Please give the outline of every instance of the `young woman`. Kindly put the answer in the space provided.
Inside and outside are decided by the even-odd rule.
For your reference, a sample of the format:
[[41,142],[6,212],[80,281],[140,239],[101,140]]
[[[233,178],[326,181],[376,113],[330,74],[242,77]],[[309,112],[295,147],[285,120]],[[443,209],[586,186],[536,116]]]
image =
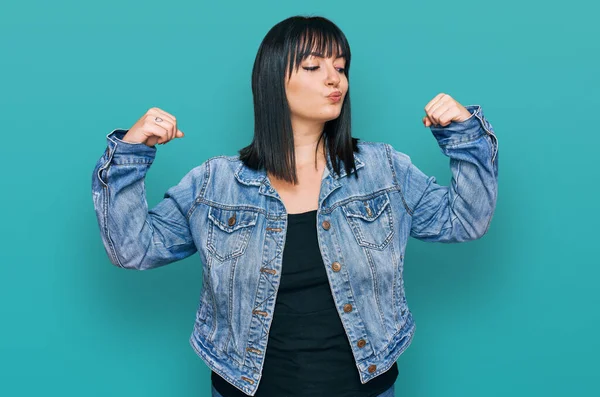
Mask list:
[[457,242],[477,239],[487,233],[497,201],[498,142],[479,105],[463,106],[447,94],[438,94],[424,108],[423,124],[430,128],[442,152],[451,159],[452,183],[444,187],[418,169],[407,155],[382,142],[360,142],[351,135],[349,80],[351,54],[347,39],[338,27],[326,18],[296,16],[276,24],[261,42],[252,73],[255,117],[254,140],[236,156],[216,156],[191,170],[177,185],[167,190],[162,201],[149,211],[145,196],[144,177],[156,155],[156,145],[184,136],[174,116],[159,108],[151,108],[129,129],[115,129],[107,137],[107,149],[95,167],[92,185],[94,203],[105,249],[113,265],[138,270],[156,268],[198,253],[203,264],[203,287],[190,344],[211,369],[213,397],[271,396],[393,397],[398,372],[396,361],[410,343],[416,327],[406,301],[403,279],[404,254],[408,236],[426,241]]

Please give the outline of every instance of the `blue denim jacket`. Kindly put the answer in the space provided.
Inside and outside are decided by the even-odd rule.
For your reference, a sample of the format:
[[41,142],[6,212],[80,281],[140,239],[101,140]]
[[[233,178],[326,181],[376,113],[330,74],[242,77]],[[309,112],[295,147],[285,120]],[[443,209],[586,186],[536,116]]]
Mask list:
[[[167,190],[161,202],[149,211],[146,200],[144,178],[155,157],[157,148],[121,141],[127,130],[117,128],[107,135],[107,148],[95,166],[92,179],[93,201],[104,247],[111,263],[122,268],[142,270],[156,268],[198,253],[203,266],[203,287],[190,340],[191,345],[210,368],[246,394],[253,396],[259,384],[282,267],[282,254],[286,238],[287,214],[283,203],[263,170],[257,171],[244,166],[237,156],[215,156],[189,171],[178,183]],[[411,342],[416,327],[405,297],[403,274],[405,248],[409,236],[425,241],[452,243],[478,239],[487,232],[495,209],[497,195],[498,141],[479,105],[466,106],[473,115],[467,120],[430,128],[443,153],[450,158],[452,177],[449,187],[437,184],[435,177],[426,175],[411,163],[410,157],[381,142],[359,142],[360,151],[355,156],[357,179],[342,168],[340,175],[335,174],[327,155],[327,168],[321,183],[317,215],[317,235],[333,297],[352,350],[361,382],[365,383],[389,369]]]

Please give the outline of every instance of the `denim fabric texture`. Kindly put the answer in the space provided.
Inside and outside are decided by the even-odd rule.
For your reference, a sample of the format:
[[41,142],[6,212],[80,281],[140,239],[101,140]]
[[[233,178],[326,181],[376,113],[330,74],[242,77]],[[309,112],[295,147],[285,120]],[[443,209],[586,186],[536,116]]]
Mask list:
[[[254,395],[259,383],[280,278],[287,223],[285,206],[263,170],[249,169],[235,156],[218,156],[208,159],[188,172],[178,183],[167,190],[162,201],[148,210],[144,179],[156,155],[156,148],[122,141],[127,130],[115,129],[107,135],[107,148],[97,162],[92,175],[92,195],[101,237],[110,262],[118,267],[140,270],[151,269],[198,254],[203,266],[202,291],[190,340],[191,346],[210,368],[246,394]],[[405,296],[403,277],[405,247],[409,237],[430,242],[454,243],[478,239],[487,232],[496,206],[498,167],[498,141],[479,104],[465,107],[473,114],[467,120],[430,128],[443,154],[449,157],[452,176],[449,186],[438,185],[435,177],[426,175],[413,164],[409,156],[382,142],[359,142],[359,151],[354,154],[356,169],[349,174],[342,168],[338,176],[327,156],[327,172],[322,179],[317,212],[318,240],[334,300],[351,346],[360,380],[365,383],[387,370],[410,344],[415,331],[415,324]]]

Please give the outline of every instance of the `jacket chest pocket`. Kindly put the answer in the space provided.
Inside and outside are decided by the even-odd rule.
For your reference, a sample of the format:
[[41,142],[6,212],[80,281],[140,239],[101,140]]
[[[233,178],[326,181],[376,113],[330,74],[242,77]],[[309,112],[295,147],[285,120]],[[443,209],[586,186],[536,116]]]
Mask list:
[[226,261],[241,255],[244,253],[256,224],[258,216],[258,212],[244,209],[238,209],[228,210],[210,206],[208,214],[208,234],[207,245],[208,251],[214,255],[220,261]]
[[364,247],[380,250],[383,250],[391,240],[394,234],[393,227],[393,221],[388,193],[384,193],[369,199],[361,199],[352,201],[342,206],[345,217],[351,228],[353,234],[358,244]]

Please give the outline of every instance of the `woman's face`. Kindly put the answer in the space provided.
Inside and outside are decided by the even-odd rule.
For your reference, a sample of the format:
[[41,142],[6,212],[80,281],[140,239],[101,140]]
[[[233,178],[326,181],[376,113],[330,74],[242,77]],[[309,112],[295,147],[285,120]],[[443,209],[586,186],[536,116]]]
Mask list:
[[[327,121],[335,119],[339,116],[345,96],[348,90],[348,81],[344,71],[345,65],[345,58],[326,58],[312,55],[302,61],[298,69],[293,72],[290,78],[286,80],[286,93],[291,113],[292,122],[303,120],[323,123]],[[337,99],[328,97],[332,93],[340,91],[342,96]]]

